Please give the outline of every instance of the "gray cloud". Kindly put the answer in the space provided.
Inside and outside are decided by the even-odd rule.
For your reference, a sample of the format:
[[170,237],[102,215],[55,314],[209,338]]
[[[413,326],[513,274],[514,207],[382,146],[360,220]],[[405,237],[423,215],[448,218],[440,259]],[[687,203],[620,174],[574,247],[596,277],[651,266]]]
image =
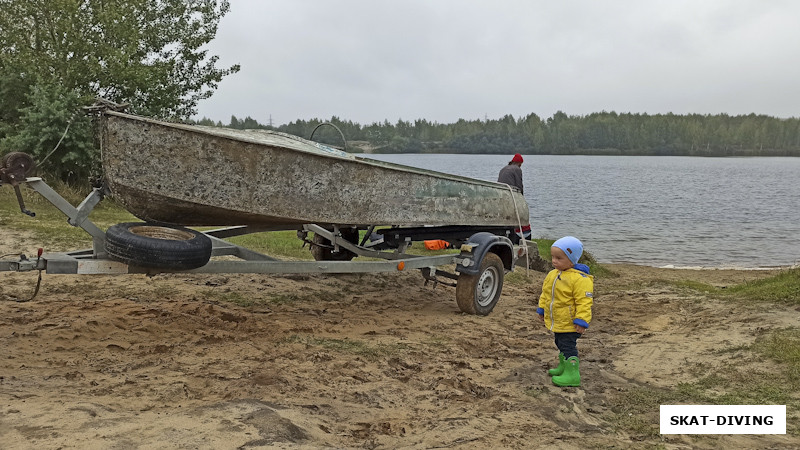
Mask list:
[[553,2],[500,0],[495,2],[455,0],[382,2],[363,0],[312,1],[307,0],[233,0],[231,12],[222,20],[217,38],[210,46],[210,53],[220,55],[222,65],[241,63],[242,71],[223,80],[214,96],[199,105],[199,115],[226,122],[231,115],[252,117],[265,124],[271,114],[276,125],[298,119],[338,117],[364,123],[424,118],[436,122],[536,113],[545,118],[560,110],[572,115],[602,111],[653,113],[767,114],[781,117],[798,116],[800,67],[800,29],[794,22],[800,15],[800,3],[789,1],[588,1]]

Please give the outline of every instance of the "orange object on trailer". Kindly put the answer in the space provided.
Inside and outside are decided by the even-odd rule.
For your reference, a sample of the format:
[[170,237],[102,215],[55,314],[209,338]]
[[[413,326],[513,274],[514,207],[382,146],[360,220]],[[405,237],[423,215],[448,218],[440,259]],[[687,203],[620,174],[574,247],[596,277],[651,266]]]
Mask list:
[[446,241],[442,240],[425,240],[424,245],[427,250],[441,250],[445,249],[450,248],[450,244]]

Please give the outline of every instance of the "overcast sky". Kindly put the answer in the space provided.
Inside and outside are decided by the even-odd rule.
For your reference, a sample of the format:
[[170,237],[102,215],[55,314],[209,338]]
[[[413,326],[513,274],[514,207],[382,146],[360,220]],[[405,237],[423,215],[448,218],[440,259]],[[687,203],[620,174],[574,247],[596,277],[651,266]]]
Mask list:
[[463,119],[496,119],[508,114],[518,118],[535,112],[545,120],[559,110],[573,116],[605,111],[641,113],[764,114],[781,117],[800,117],[800,1],[792,0],[621,0],[617,1],[461,0],[231,0],[231,11],[222,19],[216,39],[208,46],[211,54],[220,55],[220,68],[239,63],[241,71],[224,79],[212,98],[200,102],[198,116],[228,122],[232,114],[278,125],[301,119],[337,117],[361,123],[423,119],[444,124]]

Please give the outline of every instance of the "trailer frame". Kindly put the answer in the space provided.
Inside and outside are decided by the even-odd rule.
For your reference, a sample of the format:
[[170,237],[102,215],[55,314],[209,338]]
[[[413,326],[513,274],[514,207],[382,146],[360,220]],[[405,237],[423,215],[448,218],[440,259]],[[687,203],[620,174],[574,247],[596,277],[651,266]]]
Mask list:
[[[36,271],[54,274],[99,275],[179,273],[325,274],[373,273],[420,270],[425,282],[456,287],[456,299],[460,309],[471,314],[488,315],[499,299],[505,273],[513,270],[515,265],[526,265],[528,247],[523,239],[521,245],[513,245],[520,240],[513,232],[513,227],[487,227],[485,231],[475,227],[451,227],[438,231],[432,228],[393,228],[386,231],[393,248],[379,250],[371,247],[367,240],[375,227],[368,227],[366,236],[354,243],[343,236],[341,231],[352,226],[307,224],[295,228],[245,225],[220,228],[201,232],[212,241],[211,258],[203,267],[187,270],[176,270],[138,266],[114,260],[105,249],[106,233],[89,219],[91,212],[109,193],[105,185],[96,186],[76,208],[39,177],[28,177],[23,182],[67,216],[69,225],[83,229],[92,239],[92,248],[67,252],[41,253],[34,259],[22,254],[16,260],[0,259],[0,271],[22,272]],[[378,259],[365,261],[306,261],[282,260],[230,242],[224,239],[247,234],[295,229],[300,240],[311,245],[328,245],[332,252],[348,251],[357,256]],[[458,253],[431,255],[413,255],[406,252],[413,242],[424,239],[437,238],[457,243],[461,242]],[[324,239],[328,244],[322,244],[308,239],[309,232]],[[439,268],[451,264],[455,266],[453,272]],[[489,264],[485,261],[490,254],[496,255]],[[29,215],[20,199],[22,211]],[[224,256],[237,258],[214,259]]]

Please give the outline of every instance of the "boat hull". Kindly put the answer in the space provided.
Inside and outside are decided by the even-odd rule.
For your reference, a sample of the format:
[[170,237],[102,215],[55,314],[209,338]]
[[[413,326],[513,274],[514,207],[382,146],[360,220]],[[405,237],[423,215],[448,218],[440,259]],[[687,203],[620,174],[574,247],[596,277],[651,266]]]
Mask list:
[[370,225],[398,225],[403,226],[436,225],[515,226],[528,223],[528,207],[521,194],[505,185],[357,157],[316,143],[280,133],[262,131],[258,132],[176,124],[114,112],[106,112],[101,116],[100,141],[106,182],[117,200],[133,214],[143,220],[195,226],[242,225],[292,227],[309,223],[365,226]]

